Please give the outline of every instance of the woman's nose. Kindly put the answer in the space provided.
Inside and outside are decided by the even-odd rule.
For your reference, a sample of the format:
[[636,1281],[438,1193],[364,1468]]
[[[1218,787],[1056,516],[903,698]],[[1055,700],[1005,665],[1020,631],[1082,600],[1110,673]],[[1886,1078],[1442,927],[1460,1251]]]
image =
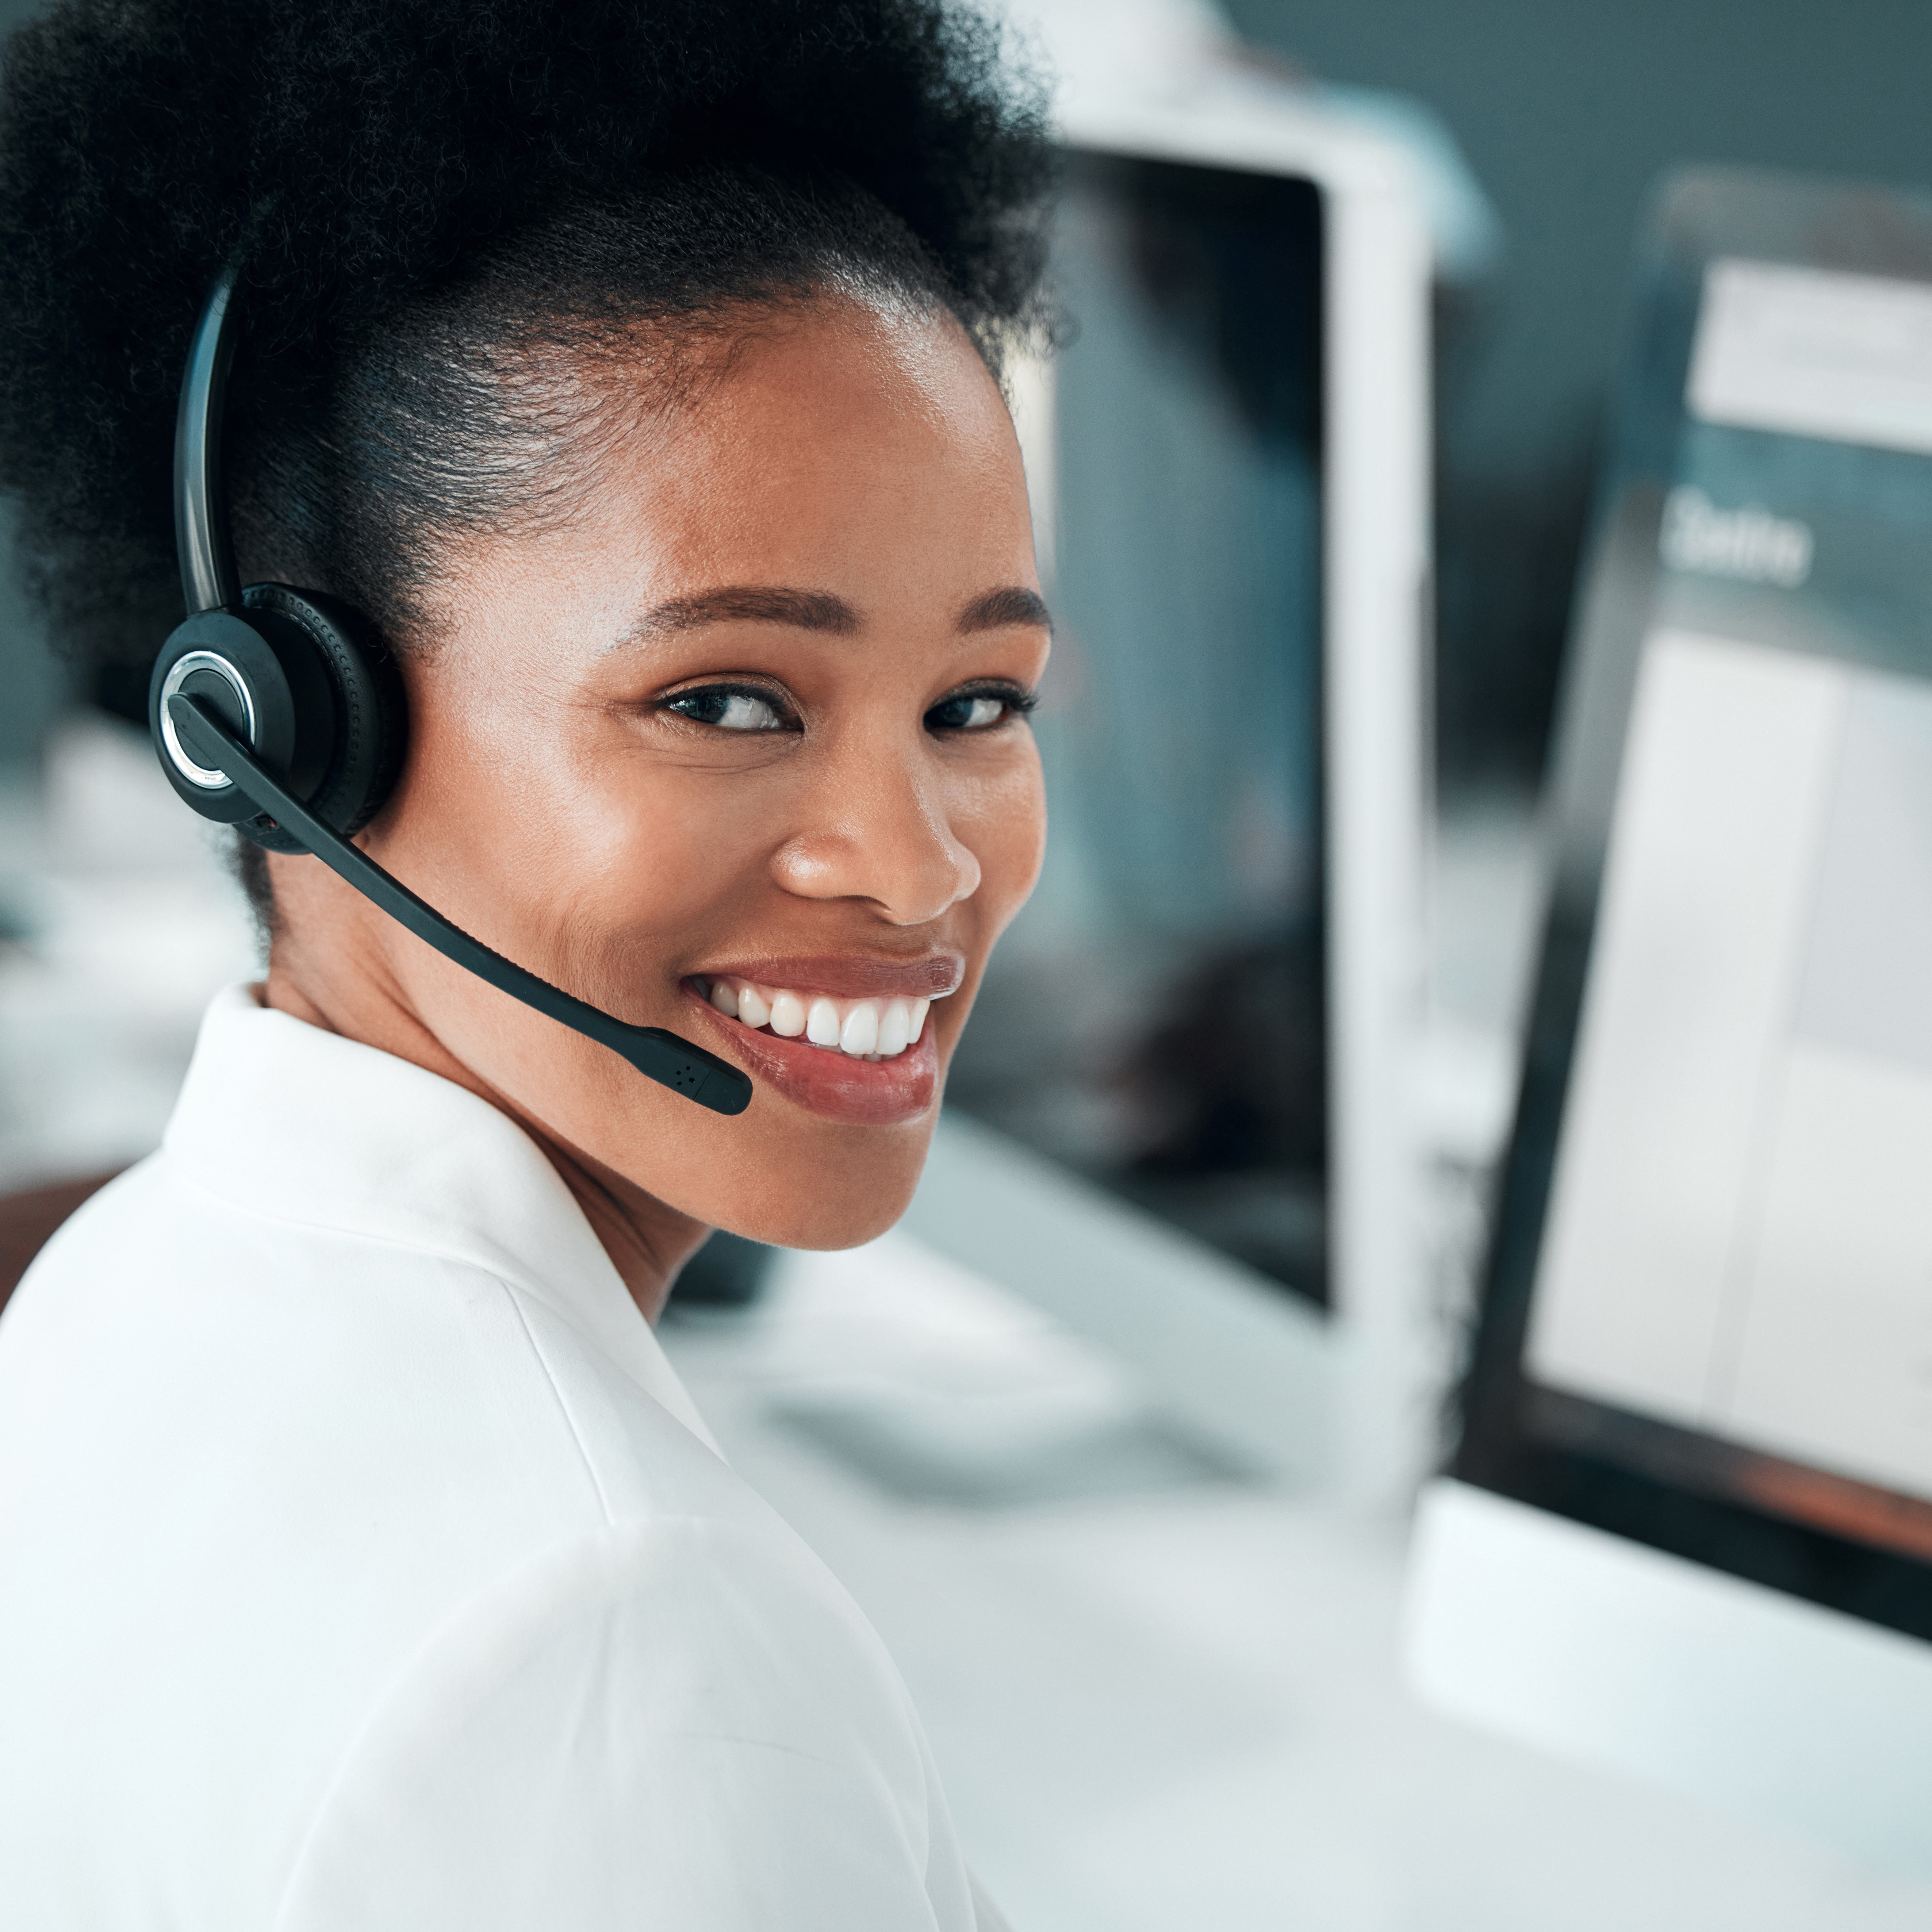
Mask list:
[[854,898],[869,902],[895,925],[914,926],[932,920],[979,889],[980,862],[954,832],[945,785],[916,754],[909,758],[869,760],[829,774],[816,802],[820,815],[812,829],[796,833],[779,848],[772,861],[775,875],[787,890],[811,899]]

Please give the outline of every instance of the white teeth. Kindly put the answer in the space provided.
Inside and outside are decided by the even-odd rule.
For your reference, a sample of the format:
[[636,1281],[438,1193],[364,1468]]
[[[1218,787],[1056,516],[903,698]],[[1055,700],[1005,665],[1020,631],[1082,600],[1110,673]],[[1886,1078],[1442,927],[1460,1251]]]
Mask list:
[[781,1037],[796,1038],[802,1034],[815,1046],[873,1061],[894,1058],[921,1037],[931,1000],[902,998],[839,1000],[722,977],[710,980],[706,998],[719,1012],[757,1030],[767,1026]]
[[856,1058],[878,1052],[881,1029],[879,1006],[872,1000],[863,1000],[854,1003],[848,1010],[838,1036],[839,1048],[845,1054]]

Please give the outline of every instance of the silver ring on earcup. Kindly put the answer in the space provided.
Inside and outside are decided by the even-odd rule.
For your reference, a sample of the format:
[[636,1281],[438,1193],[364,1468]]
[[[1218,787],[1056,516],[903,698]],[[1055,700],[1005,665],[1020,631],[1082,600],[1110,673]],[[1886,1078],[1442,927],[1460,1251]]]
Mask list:
[[201,816],[218,824],[243,824],[260,817],[260,808],[221,772],[203,767],[183,750],[165,710],[164,694],[196,698],[220,714],[266,767],[305,794],[319,776],[326,748],[333,729],[332,700],[325,679],[304,640],[226,611],[206,611],[187,619],[166,641],[149,680],[150,734],[164,772],[176,794]]
[[236,694],[242,710],[243,735],[251,746],[259,740],[260,728],[254,700],[245,680],[226,658],[207,650],[194,650],[172,662],[163,678],[157,701],[160,731],[167,758],[178,772],[190,783],[209,791],[222,788],[231,783],[225,772],[198,765],[181,745],[173,721],[167,710],[168,700],[181,692],[189,678],[198,672],[220,677]]

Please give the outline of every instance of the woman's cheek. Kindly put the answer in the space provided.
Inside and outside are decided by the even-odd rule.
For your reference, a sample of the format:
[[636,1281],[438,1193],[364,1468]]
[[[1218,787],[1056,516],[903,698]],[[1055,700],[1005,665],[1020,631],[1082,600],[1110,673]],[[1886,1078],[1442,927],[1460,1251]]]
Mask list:
[[974,824],[964,838],[979,857],[982,869],[982,915],[989,923],[988,940],[998,936],[1024,904],[1036,882],[1044,854],[1047,823],[1044,784],[1036,747],[1029,734],[1010,768],[986,788],[976,802]]

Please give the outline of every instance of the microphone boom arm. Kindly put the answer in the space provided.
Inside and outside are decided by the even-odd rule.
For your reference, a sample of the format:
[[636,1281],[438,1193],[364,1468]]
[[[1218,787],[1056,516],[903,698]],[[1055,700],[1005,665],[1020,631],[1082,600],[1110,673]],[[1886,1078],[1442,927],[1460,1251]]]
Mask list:
[[739,1067],[663,1028],[640,1027],[618,1020],[502,956],[454,925],[308,810],[267,772],[213,712],[194,698],[176,693],[166,706],[181,742],[204,768],[220,770],[239,790],[349,884],[427,944],[500,991],[609,1049],[645,1076],[724,1116],[744,1112],[753,1094],[752,1082]]

